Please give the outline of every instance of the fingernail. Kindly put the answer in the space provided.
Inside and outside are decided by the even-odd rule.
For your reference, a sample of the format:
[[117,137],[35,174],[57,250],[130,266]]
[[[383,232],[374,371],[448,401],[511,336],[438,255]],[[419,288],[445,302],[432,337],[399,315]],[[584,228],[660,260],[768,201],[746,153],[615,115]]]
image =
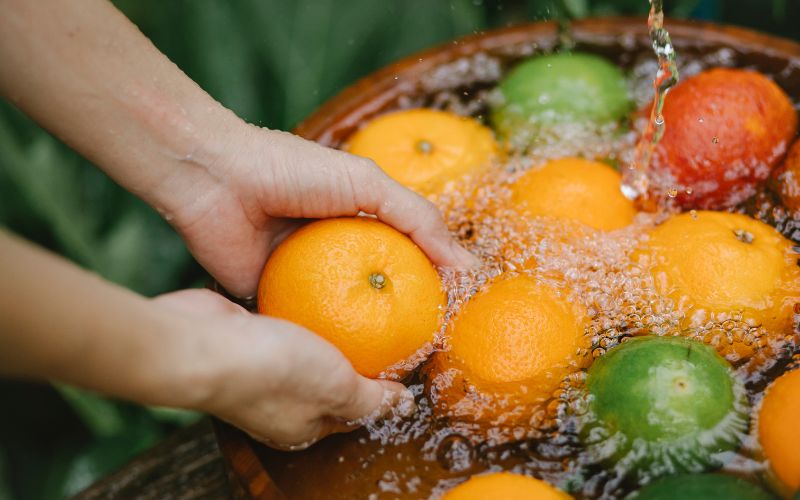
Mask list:
[[452,249],[455,259],[459,263],[459,267],[463,267],[469,269],[478,268],[481,264],[479,259],[457,243],[454,240],[452,244]]
[[411,417],[415,412],[417,408],[413,393],[406,389],[399,394],[397,402],[394,408],[394,413],[403,418]]

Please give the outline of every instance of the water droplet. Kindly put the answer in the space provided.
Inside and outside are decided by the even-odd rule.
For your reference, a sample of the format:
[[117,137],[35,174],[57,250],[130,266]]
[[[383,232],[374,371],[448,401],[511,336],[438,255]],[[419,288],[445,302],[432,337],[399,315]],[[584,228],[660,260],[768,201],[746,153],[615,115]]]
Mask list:
[[670,198],[674,198],[677,197],[679,191],[678,188],[674,187],[670,187],[667,193]]

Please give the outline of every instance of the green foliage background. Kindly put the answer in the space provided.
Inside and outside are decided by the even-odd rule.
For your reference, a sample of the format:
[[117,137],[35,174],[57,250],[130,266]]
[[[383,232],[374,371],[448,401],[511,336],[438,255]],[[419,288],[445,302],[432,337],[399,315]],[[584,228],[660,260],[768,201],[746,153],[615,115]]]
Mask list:
[[[249,121],[274,128],[289,129],[328,98],[362,76],[402,56],[461,35],[512,23],[561,17],[646,13],[647,0],[200,0],[172,1],[116,0],[117,4],[153,42],[208,92]],[[0,103],[0,223],[117,283],[149,296],[182,287],[201,286],[207,278],[172,230],[155,213],[6,103]],[[170,431],[198,417],[186,412],[149,408],[108,400],[68,387],[0,380],[0,499],[58,498],[74,493],[120,465]],[[678,17],[696,17],[743,25],[800,40],[800,3],[793,0],[665,0],[669,14]]]

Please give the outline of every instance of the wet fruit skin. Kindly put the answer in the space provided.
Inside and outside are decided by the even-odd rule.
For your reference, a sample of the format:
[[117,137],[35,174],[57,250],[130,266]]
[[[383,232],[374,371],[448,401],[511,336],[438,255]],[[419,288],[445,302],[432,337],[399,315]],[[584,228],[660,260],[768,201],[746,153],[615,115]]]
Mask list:
[[789,210],[796,211],[800,211],[800,141],[796,141],[792,146],[786,156],[780,168],[776,171],[777,189],[782,202]]
[[469,480],[447,491],[440,499],[445,500],[485,500],[489,499],[516,500],[568,500],[572,497],[541,480],[527,476],[505,472],[485,474],[471,477]]
[[621,175],[611,167],[603,163],[577,158],[564,158],[550,161],[541,166],[532,168],[524,174],[511,186],[512,194],[512,203],[521,211],[534,216],[544,216],[577,221],[595,229],[607,231],[622,228],[632,223],[636,212],[633,203],[621,193]]
[[556,123],[589,123],[601,124],[619,120],[630,111],[631,105],[624,75],[616,66],[598,56],[582,53],[562,53],[537,56],[523,62],[511,70],[498,86],[503,102],[493,108],[492,121],[501,137],[511,137],[518,128],[534,123],[543,126]]
[[[590,398],[591,413],[605,432],[606,437],[617,442],[614,457],[616,461],[635,461],[627,465],[643,471],[663,471],[667,467],[674,467],[673,473],[681,470],[695,472],[713,462],[712,454],[735,449],[739,442],[739,433],[746,430],[746,416],[738,413],[744,403],[744,396],[732,375],[731,366],[709,346],[685,338],[648,336],[630,339],[597,359],[589,369],[586,383]],[[690,453],[693,461],[689,461],[682,455]],[[584,432],[584,439],[590,439],[588,434]],[[632,458],[627,456],[632,449]]]
[[629,496],[628,500],[671,500],[675,499],[686,500],[774,500],[774,497],[752,483],[737,477],[720,474],[707,474],[689,475],[685,474],[663,478],[645,486],[637,492]]
[[[776,84],[758,72],[739,69],[715,68],[684,80],[671,90],[664,105],[665,133],[654,153],[652,164],[654,170],[669,173],[673,178],[674,186],[680,190],[676,200],[685,208],[717,209],[731,207],[743,201],[755,193],[757,184],[766,179],[783,156],[797,131],[797,116],[790,99]],[[687,188],[691,188],[691,194],[686,193]]]
[[340,349],[362,376],[375,377],[391,366],[408,358],[432,340],[439,327],[441,310],[446,303],[439,276],[425,254],[405,235],[374,219],[362,217],[318,220],[301,228],[281,243],[268,260],[260,280],[257,299],[260,313],[292,321],[323,337]]
[[489,165],[500,153],[492,131],[475,119],[433,109],[420,108],[397,111],[382,115],[370,121],[349,139],[346,148],[350,153],[372,159],[392,178],[422,194],[431,194],[443,190],[448,184]]
[[445,350],[434,355],[431,377],[437,392],[434,399],[437,411],[459,420],[476,421],[499,425],[516,423],[530,418],[530,412],[515,413],[547,401],[558,388],[564,377],[582,367],[589,361],[588,356],[577,354],[590,348],[590,341],[585,333],[588,317],[586,310],[564,296],[559,296],[555,289],[524,274],[494,282],[470,299],[455,318],[445,340]]
[[[797,256],[792,250],[792,244],[771,226],[741,214],[707,211],[675,215],[653,230],[634,258],[644,265],[649,266],[657,291],[671,298],[684,315],[681,325],[684,329],[699,327],[711,322],[723,323],[738,313],[748,325],[764,327],[768,335],[778,338],[789,332],[792,326],[794,305],[800,301],[800,268],[797,264]],[[733,338],[733,343],[722,342],[719,351],[731,361],[747,358],[755,352],[742,336]]]
[[800,437],[800,369],[782,374],[767,390],[760,409],[758,419],[758,433],[760,443],[773,471],[780,481],[792,492],[800,492]]

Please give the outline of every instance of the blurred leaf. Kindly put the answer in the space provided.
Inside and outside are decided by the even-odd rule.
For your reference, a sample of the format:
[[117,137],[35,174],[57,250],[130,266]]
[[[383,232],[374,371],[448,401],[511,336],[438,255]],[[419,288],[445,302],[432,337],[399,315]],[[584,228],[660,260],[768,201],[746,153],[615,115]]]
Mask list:
[[92,220],[91,214],[86,214],[77,206],[78,188],[75,184],[74,165],[65,165],[57,155],[55,141],[47,135],[40,135],[27,150],[23,150],[5,122],[0,119],[0,151],[3,151],[3,163],[6,175],[14,190],[21,195],[32,215],[47,221],[68,255],[79,262],[90,267],[97,266],[97,257],[89,241],[88,230]]
[[568,14],[572,17],[578,18],[585,17],[589,14],[589,7],[588,0],[563,0],[564,6]]
[[74,387],[63,384],[54,384],[59,392],[81,418],[84,423],[96,437],[100,438],[110,436],[121,432],[125,427],[125,419],[117,405],[112,401],[102,397]]

